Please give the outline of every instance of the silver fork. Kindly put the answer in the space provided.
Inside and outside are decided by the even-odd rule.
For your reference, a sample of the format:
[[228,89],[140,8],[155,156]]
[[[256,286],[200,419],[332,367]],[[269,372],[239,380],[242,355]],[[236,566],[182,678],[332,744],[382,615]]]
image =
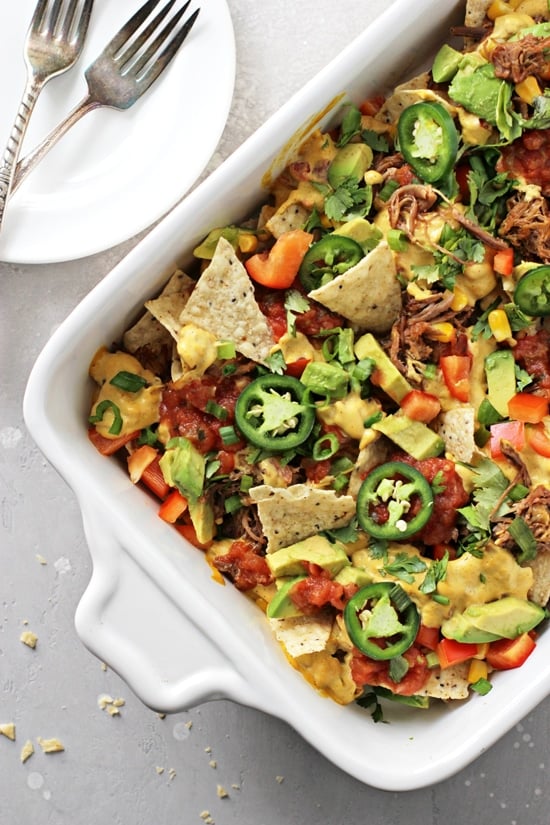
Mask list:
[[31,115],[39,95],[46,83],[52,78],[66,71],[74,65],[81,53],[88,27],[93,4],[93,0],[84,0],[79,4],[79,0],[67,0],[64,5],[62,0],[39,0],[27,33],[24,50],[24,55],[27,71],[27,78],[25,88],[0,166],[0,230],[2,225],[6,205],[13,183],[16,165]]
[[137,37],[133,37],[157,5],[160,0],[148,0],[130,19],[109,43],[98,57],[84,72],[89,91],[80,102],[66,117],[41,143],[18,163],[12,187],[12,194],[31,171],[67,131],[84,115],[102,105],[124,110],[133,105],[159,76],[176,54],[192,27],[199,13],[197,8],[178,29],[178,24],[189,6],[190,0],[170,19],[158,34],[154,35],[176,1],[169,0]]

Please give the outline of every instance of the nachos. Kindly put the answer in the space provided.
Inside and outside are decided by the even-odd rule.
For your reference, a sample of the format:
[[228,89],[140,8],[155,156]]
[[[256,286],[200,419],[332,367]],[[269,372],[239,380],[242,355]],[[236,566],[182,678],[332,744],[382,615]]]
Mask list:
[[474,692],[489,693],[494,671],[519,667],[536,651],[537,634],[543,631],[550,592],[550,174],[547,170],[550,147],[550,15],[546,1],[471,0],[465,22],[439,50],[430,69],[388,94],[347,106],[337,127],[313,132],[271,187],[268,198],[245,223],[214,228],[194,251],[195,263],[186,274],[178,269],[161,294],[146,303],[144,315],[122,336],[120,347],[99,350],[89,370],[97,386],[89,418],[89,435],[97,450],[125,461],[131,478],[157,495],[160,517],[203,552],[222,582],[228,581],[259,605],[288,658],[316,689],[340,703],[378,707],[380,696],[424,708],[432,700],[463,700]]

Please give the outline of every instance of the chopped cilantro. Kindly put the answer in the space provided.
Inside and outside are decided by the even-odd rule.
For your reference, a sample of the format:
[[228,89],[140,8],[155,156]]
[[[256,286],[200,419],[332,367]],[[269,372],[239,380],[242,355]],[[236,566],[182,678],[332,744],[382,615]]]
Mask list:
[[326,215],[330,219],[340,221],[344,219],[348,220],[357,217],[366,217],[371,209],[373,198],[372,186],[366,185],[361,185],[355,178],[350,176],[344,179],[343,182],[326,197],[324,206]]
[[422,559],[415,555],[404,553],[397,554],[392,562],[386,563],[382,568],[381,572],[392,575],[401,580],[410,583],[414,582],[414,574],[424,572],[428,566]]
[[517,555],[518,562],[522,563],[533,560],[537,554],[537,543],[534,535],[527,523],[523,518],[518,516],[509,524],[508,531],[515,542],[522,552]]
[[442,581],[446,578],[449,555],[447,551],[441,559],[432,561],[422,582],[419,587],[420,592],[428,595],[436,592],[438,583]]
[[374,691],[369,691],[355,701],[361,707],[367,709],[372,708],[371,717],[375,723],[381,722],[386,723],[383,717],[383,711],[377,695]]
[[336,144],[339,147],[343,147],[354,137],[360,133],[361,129],[361,113],[359,109],[353,105],[349,105],[346,110],[342,119],[340,136]]

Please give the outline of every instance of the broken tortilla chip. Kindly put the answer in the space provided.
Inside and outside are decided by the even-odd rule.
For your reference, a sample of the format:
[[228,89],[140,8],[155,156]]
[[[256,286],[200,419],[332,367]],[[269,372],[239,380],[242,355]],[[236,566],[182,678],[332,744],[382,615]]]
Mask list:
[[417,691],[417,695],[445,700],[462,699],[468,698],[469,693],[468,672],[469,662],[463,662],[444,669],[435,669],[430,675],[428,680],[422,688]]
[[243,265],[238,258],[231,244],[221,236],[210,265],[205,269],[197,283],[179,319],[180,325],[193,323],[215,335],[217,340],[231,340],[235,345],[236,349],[246,357],[260,363],[264,362],[275,342],[266,318],[262,313],[254,295],[254,288]]
[[181,325],[179,318],[186,305],[195,285],[195,281],[179,270],[172,278],[163,293],[157,298],[146,302],[145,306],[152,316],[157,319],[176,341]]
[[266,485],[251,488],[249,492],[252,499],[257,502],[259,516],[262,523],[263,531],[267,539],[267,552],[270,553],[314,535],[321,531],[342,527],[349,523],[355,512],[355,500],[349,495],[338,496],[334,490],[320,489],[304,484],[297,484],[287,488],[277,488]]
[[354,266],[324,285],[310,292],[309,296],[332,311],[346,318],[360,330],[381,333],[387,332],[395,321],[401,308],[402,296],[402,288],[397,278],[396,266],[393,255],[387,243],[382,242]]
[[435,428],[444,441],[446,451],[454,461],[470,463],[477,449],[474,437],[475,431],[475,411],[473,405],[463,404],[442,413]]
[[284,647],[289,655],[295,658],[301,655],[313,653],[324,650],[330,637],[333,621],[331,616],[296,616],[269,620],[270,625],[277,639]]

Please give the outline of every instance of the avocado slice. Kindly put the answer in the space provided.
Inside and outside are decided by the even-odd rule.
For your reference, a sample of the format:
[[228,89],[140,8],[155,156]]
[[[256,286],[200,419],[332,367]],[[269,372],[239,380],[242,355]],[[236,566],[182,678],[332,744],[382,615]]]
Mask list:
[[331,543],[327,538],[321,535],[316,535],[278,550],[266,556],[266,561],[274,577],[278,578],[284,576],[298,576],[304,573],[303,562],[311,562],[325,569],[334,577],[343,567],[352,565],[345,551],[345,546],[340,542]]
[[357,181],[361,180],[366,172],[371,166],[373,158],[373,151],[367,144],[361,143],[349,143],[338,150],[328,169],[327,174],[329,184],[335,189],[343,183],[347,178],[351,178]]
[[334,577],[334,581],[345,586],[349,584],[355,584],[360,587],[371,584],[373,580],[371,575],[363,568],[352,566],[344,566]]
[[422,422],[412,419],[401,413],[397,413],[392,415],[388,415],[379,421],[372,424],[372,429],[380,432],[415,459],[420,460],[440,455],[444,451],[445,443],[441,437]]
[[544,608],[532,602],[513,596],[509,596],[490,603],[470,605],[462,614],[458,614],[443,623],[441,629],[445,637],[464,642],[482,642],[493,641],[500,638],[514,639],[536,627],[546,616]]
[[437,83],[441,83],[450,81],[456,73],[464,57],[464,54],[456,50],[448,44],[444,44],[440,49],[436,55],[432,67],[432,74],[433,80]]
[[293,602],[289,595],[290,591],[295,584],[307,577],[304,575],[290,578],[283,582],[275,595],[268,605],[266,613],[269,618],[285,618],[302,615],[300,611]]
[[487,396],[489,401],[501,416],[508,417],[508,402],[516,393],[515,359],[511,350],[505,349],[496,351],[486,356],[484,364],[487,383]]
[[411,385],[403,376],[371,333],[367,333],[358,339],[355,345],[355,353],[358,360],[371,359],[376,363],[376,382],[387,395],[398,403],[413,389]]
[[336,228],[333,234],[348,237],[357,242],[363,249],[366,254],[377,246],[383,237],[381,230],[373,224],[361,217],[355,217]]

